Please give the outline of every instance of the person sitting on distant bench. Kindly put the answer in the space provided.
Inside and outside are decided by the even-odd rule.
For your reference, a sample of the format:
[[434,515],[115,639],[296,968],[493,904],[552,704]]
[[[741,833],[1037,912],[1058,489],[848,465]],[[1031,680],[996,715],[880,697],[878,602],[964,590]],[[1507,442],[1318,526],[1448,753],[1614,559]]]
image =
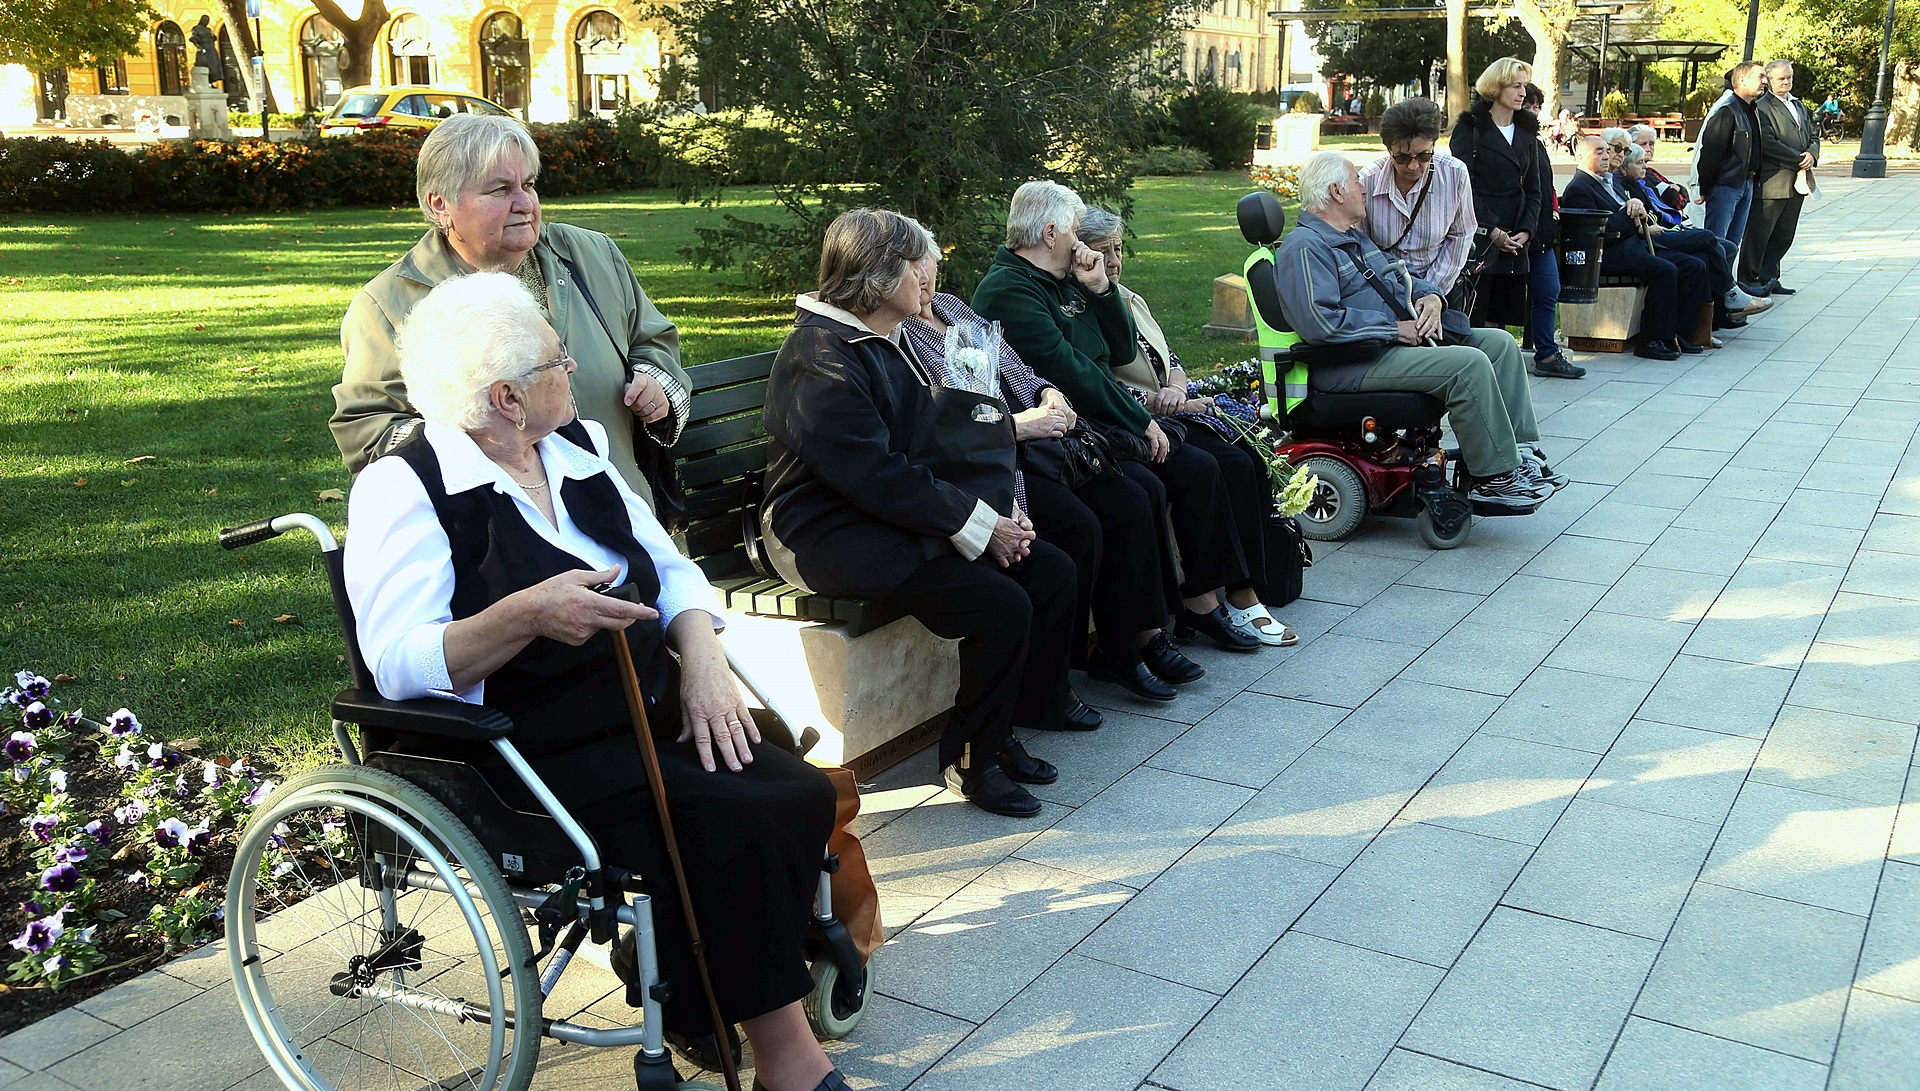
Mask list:
[[1611,213],[1604,232],[1603,273],[1633,278],[1648,287],[1642,311],[1641,342],[1635,353],[1644,358],[1669,361],[1705,350],[1678,336],[1678,316],[1693,317],[1708,297],[1706,265],[1686,254],[1655,255],[1640,235],[1651,214],[1644,200],[1627,194],[1620,179],[1610,174],[1611,156],[1601,138],[1587,135],[1576,146],[1577,171],[1561,195],[1562,209],[1591,209]]

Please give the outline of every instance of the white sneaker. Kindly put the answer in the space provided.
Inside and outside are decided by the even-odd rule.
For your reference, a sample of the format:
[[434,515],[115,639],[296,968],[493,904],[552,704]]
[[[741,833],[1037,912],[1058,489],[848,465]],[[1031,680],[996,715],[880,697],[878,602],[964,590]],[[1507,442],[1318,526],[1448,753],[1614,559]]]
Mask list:
[[1521,462],[1512,473],[1518,488],[1523,489],[1542,501],[1551,497],[1556,489],[1542,478],[1535,463],[1523,457]]

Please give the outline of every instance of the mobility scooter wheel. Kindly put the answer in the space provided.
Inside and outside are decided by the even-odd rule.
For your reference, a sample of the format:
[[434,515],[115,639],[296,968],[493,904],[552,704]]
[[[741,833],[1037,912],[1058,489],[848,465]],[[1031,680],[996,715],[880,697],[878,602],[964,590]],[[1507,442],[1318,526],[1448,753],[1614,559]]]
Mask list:
[[1325,541],[1344,540],[1357,531],[1368,510],[1368,496],[1365,484],[1358,473],[1345,462],[1322,454],[1303,459],[1300,465],[1320,478],[1312,497],[1298,518],[1304,535],[1311,539]]
[[824,955],[809,966],[815,981],[815,989],[803,1000],[803,1007],[815,1035],[823,1040],[840,1040],[851,1034],[865,1014],[875,983],[873,962],[869,959],[864,968],[864,984],[856,991],[841,986],[841,970],[831,955]]
[[1462,544],[1468,536],[1472,523],[1470,515],[1460,519],[1454,532],[1450,535],[1443,533],[1431,510],[1422,509],[1415,518],[1416,527],[1421,538],[1429,547],[1438,550],[1446,550],[1455,548]]

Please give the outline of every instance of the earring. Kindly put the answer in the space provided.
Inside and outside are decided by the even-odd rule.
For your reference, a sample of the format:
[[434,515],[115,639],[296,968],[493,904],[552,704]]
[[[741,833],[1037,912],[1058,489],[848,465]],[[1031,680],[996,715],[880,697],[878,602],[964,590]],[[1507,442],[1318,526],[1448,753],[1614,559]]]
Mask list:
[[523,412],[516,422],[517,429],[521,431],[525,431],[527,424],[527,419],[525,413]]

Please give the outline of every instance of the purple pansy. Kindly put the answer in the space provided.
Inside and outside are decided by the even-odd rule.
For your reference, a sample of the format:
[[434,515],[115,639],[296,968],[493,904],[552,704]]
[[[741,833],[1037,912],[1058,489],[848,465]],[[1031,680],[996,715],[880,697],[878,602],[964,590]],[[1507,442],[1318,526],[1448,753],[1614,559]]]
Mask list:
[[169,818],[158,824],[154,832],[154,840],[163,848],[177,848],[186,842],[191,832],[184,822],[177,818]]
[[14,731],[4,745],[4,752],[7,758],[16,763],[28,760],[32,755],[38,741],[34,734],[24,731]]
[[78,886],[80,879],[79,871],[72,864],[60,863],[45,870],[40,877],[40,886],[50,892],[70,892]]
[[41,919],[31,921],[19,936],[10,941],[10,946],[23,952],[35,954],[43,953],[50,949],[64,931],[60,912]]
[[34,701],[26,706],[23,712],[23,719],[27,728],[31,730],[44,730],[52,725],[54,718],[54,712],[44,704],[38,701]]
[[114,812],[115,820],[123,826],[129,826],[138,822],[145,817],[149,809],[145,802],[137,798],[128,801],[125,805],[116,808]]
[[129,736],[141,734],[143,730],[143,726],[131,711],[125,708],[121,708],[113,714],[109,721],[109,730],[116,736],[124,738]]
[[106,844],[112,835],[112,824],[105,820],[97,820],[88,823],[84,828],[85,833],[94,839],[97,844]]
[[244,803],[250,807],[257,807],[271,795],[275,788],[275,781],[268,779],[262,782],[244,797]]
[[183,755],[155,742],[148,747],[147,754],[150,767],[157,770],[169,770],[175,768],[183,759]]
[[29,821],[29,828],[34,837],[44,844],[51,843],[53,833],[60,823],[60,816],[51,814],[36,814]]
[[206,762],[203,767],[202,776],[203,783],[209,787],[217,786],[219,779],[220,766],[213,762]]
[[43,700],[50,693],[51,685],[47,679],[29,671],[20,671],[15,674],[16,685],[29,700]]
[[55,769],[48,774],[48,782],[51,792],[57,795],[66,793],[68,789],[68,774],[63,770]]

